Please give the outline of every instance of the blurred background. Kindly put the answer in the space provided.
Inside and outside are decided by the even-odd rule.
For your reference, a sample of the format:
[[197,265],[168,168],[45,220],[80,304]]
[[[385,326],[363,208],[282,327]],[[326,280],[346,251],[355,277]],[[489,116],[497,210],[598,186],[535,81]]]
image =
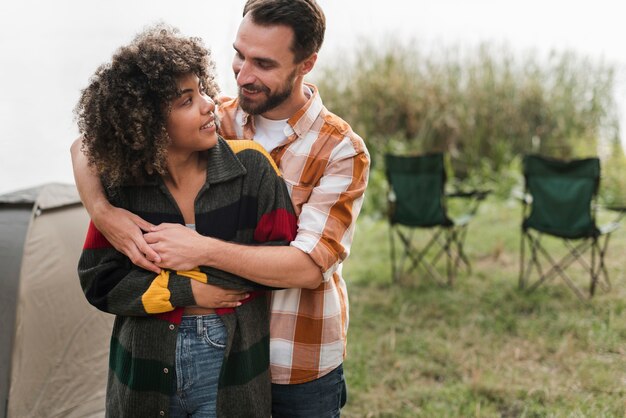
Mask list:
[[[350,399],[342,417],[626,417],[626,267],[620,255],[626,252],[625,228],[617,230],[605,262],[613,283],[612,291],[600,291],[591,302],[581,302],[558,277],[534,293],[518,292],[521,204],[511,196],[523,186],[521,163],[523,154],[535,153],[562,158],[600,156],[602,163],[601,204],[626,207],[626,161],[624,157],[626,112],[626,27],[619,3],[606,0],[587,1],[417,0],[318,0],[327,16],[327,36],[315,68],[308,79],[319,86],[325,106],[349,122],[366,141],[373,159],[370,180],[351,255],[343,270],[350,289],[350,327],[346,372]],[[87,0],[7,0],[0,3],[0,194],[50,182],[73,183],[69,147],[77,135],[72,109],[93,71],[145,26],[161,20],[179,27],[184,34],[198,36],[212,49],[223,94],[237,93],[231,69],[232,46],[245,1]],[[412,154],[444,150],[450,187],[492,189],[471,227],[466,246],[473,270],[461,273],[453,287],[436,285],[420,269],[393,282],[389,259],[390,250],[383,154],[388,152]],[[577,265],[573,278],[579,283],[588,283],[587,271]],[[59,265],[53,255],[31,265]],[[34,236],[41,247],[65,248]],[[600,221],[615,219],[611,211],[599,211]],[[69,223],[76,229],[85,223],[73,217]],[[30,294],[23,299],[35,305],[40,300]],[[58,280],[46,273],[40,280]],[[55,221],[51,223],[63,231],[65,225]],[[57,240],[69,234],[52,234]]]
[[[484,175],[491,175],[520,151],[530,147],[556,147],[566,155],[598,150],[608,156],[613,145],[625,142],[617,124],[624,121],[626,49],[620,44],[626,35],[616,3],[608,1],[528,1],[522,2],[487,0],[465,2],[460,0],[426,1],[319,0],[326,13],[328,30],[318,63],[309,80],[321,85],[325,105],[353,124],[375,154],[397,147],[418,151],[441,147],[451,151],[457,175],[471,175],[479,167]],[[129,41],[145,25],[162,20],[179,27],[185,34],[201,36],[214,53],[223,92],[233,94],[236,90],[230,67],[232,46],[244,1],[189,0],[181,4],[163,0],[122,1],[11,1],[0,4],[0,119],[3,129],[0,138],[0,193],[53,181],[73,182],[68,149],[77,132],[72,111],[80,92],[98,65],[108,60],[117,47]],[[477,163],[480,155],[492,157],[489,163]]]

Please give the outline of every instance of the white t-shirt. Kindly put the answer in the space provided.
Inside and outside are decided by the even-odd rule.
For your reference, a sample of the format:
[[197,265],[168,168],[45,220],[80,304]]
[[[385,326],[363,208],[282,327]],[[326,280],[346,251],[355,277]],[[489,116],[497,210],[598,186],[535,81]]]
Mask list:
[[288,125],[287,123],[288,119],[276,120],[272,120],[265,118],[260,115],[254,115],[255,130],[254,141],[263,146],[268,153],[278,146],[283,144],[287,140],[288,136],[285,132]]

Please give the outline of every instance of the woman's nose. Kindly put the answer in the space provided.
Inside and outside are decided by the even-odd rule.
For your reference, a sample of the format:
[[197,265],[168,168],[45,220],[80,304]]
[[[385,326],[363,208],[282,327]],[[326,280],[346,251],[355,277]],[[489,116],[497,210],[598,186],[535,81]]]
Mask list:
[[215,104],[213,100],[207,95],[203,95],[203,99],[202,109],[203,113],[213,112],[215,108]]

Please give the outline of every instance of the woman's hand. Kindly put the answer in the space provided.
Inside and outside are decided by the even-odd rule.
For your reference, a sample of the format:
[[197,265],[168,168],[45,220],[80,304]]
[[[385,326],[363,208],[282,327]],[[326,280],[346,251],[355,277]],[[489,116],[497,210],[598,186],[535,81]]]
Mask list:
[[92,220],[97,229],[101,232],[113,247],[127,256],[136,265],[159,274],[161,269],[157,264],[161,261],[159,254],[145,241],[142,231],[148,231],[154,226],[140,217],[126,210],[108,204],[105,206],[101,207],[94,211]]
[[242,291],[225,289],[208,284],[201,283],[196,280],[191,280],[192,290],[197,306],[204,308],[209,308],[213,309],[220,308],[234,308],[241,305],[241,301],[249,296],[246,292]]

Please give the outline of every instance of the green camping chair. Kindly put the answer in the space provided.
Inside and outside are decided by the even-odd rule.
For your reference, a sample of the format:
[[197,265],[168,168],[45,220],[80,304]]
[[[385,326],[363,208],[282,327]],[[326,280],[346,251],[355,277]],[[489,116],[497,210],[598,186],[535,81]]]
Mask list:
[[[580,299],[585,299],[584,293],[564,270],[575,262],[579,263],[590,276],[589,296],[593,296],[598,283],[608,290],[610,286],[609,275],[604,261],[611,233],[618,228],[619,222],[613,222],[601,227],[596,226],[596,202],[600,178],[600,162],[598,158],[591,158],[566,161],[542,157],[537,155],[526,155],[523,160],[523,171],[525,182],[525,192],[523,201],[523,220],[522,224],[519,287],[526,288],[534,269],[538,276],[527,289],[532,290],[558,274]],[[544,234],[561,239],[567,252],[558,259],[548,251],[542,241]],[[529,252],[527,260],[525,252],[527,247]]]
[[[392,276],[395,282],[404,273],[409,273],[421,266],[429,276],[439,282],[445,282],[435,267],[441,262],[446,261],[447,283],[451,285],[461,264],[472,270],[463,247],[469,222],[476,212],[479,202],[485,198],[488,192],[484,191],[474,191],[462,193],[445,194],[446,175],[444,164],[444,156],[441,152],[418,156],[400,156],[387,154],[385,158],[387,179],[390,187],[388,202],[389,206],[388,219],[390,227],[390,243],[392,270]],[[464,215],[453,219],[447,214],[447,200],[451,197],[464,198],[467,208]],[[420,247],[415,244],[414,233],[418,228],[430,230],[431,235],[426,244]],[[396,254],[396,245],[401,245],[402,254]]]

